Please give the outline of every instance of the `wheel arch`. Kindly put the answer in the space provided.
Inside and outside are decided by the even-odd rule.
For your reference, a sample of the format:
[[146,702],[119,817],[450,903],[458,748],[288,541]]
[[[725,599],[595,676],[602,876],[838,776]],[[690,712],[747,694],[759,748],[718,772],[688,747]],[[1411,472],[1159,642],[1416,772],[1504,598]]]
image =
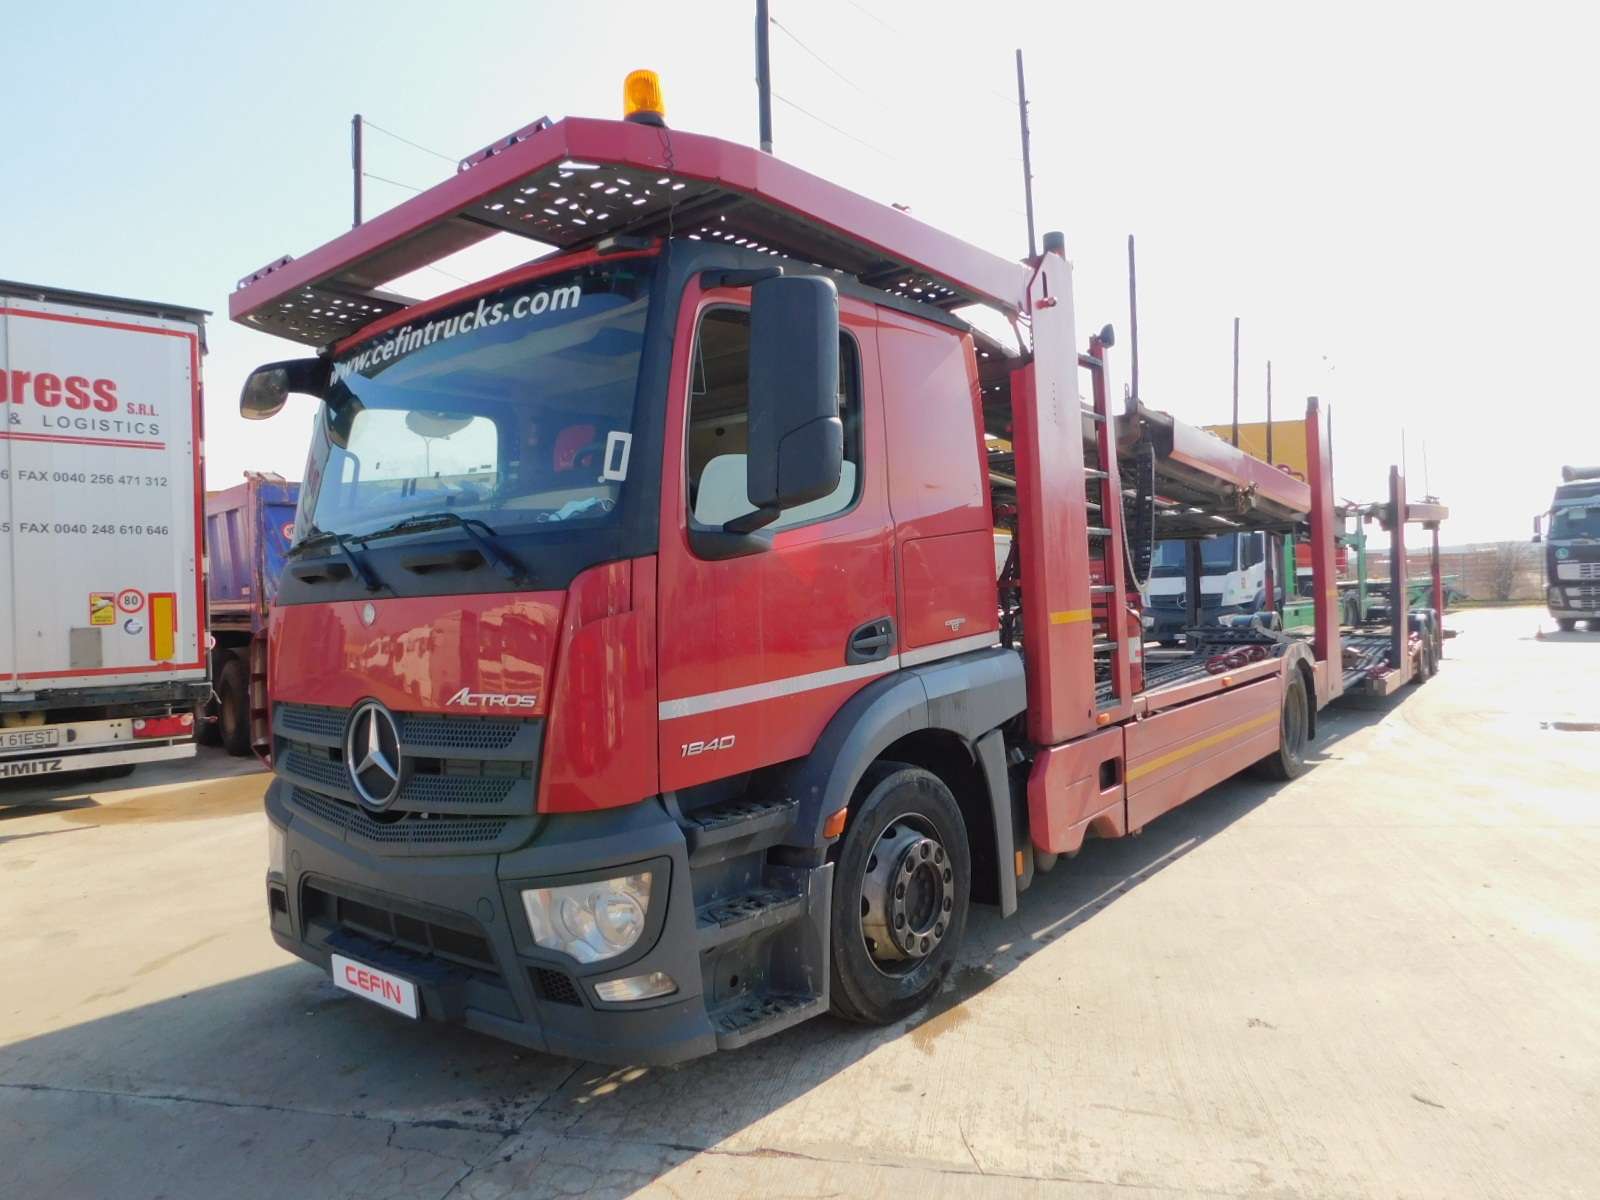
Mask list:
[[[789,793],[799,801],[794,839],[821,849],[828,844],[822,830],[829,817],[848,806],[861,779],[875,762],[898,761],[924,768],[940,778],[954,794],[966,822],[974,859],[974,895],[982,899],[987,892],[1008,912],[1015,904],[1015,881],[1009,872],[998,869],[1003,847],[1013,842],[1011,806],[999,727],[1025,709],[1026,693],[1021,657],[1014,651],[996,647],[896,672],[865,687],[849,699],[832,718],[809,755],[791,767],[784,782]],[[977,866],[980,854],[984,855],[984,875]]]

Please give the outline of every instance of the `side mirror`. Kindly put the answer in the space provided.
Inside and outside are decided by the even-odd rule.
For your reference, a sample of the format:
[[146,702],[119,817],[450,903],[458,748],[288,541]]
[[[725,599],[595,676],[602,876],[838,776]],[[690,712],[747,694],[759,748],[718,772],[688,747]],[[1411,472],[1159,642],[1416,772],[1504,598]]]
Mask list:
[[247,378],[241,390],[239,406],[241,417],[252,420],[265,420],[280,411],[290,393],[306,394],[321,398],[328,387],[331,367],[327,359],[313,358],[270,363],[257,368]]
[[1532,542],[1536,544],[1542,542],[1542,516],[1538,515],[1534,516]]
[[839,321],[837,289],[831,280],[815,276],[782,276],[759,281],[752,288],[748,390],[749,402],[747,492],[755,511],[727,523],[728,533],[750,533],[776,520],[782,510],[827,496],[839,486],[843,456],[843,430],[839,412]]

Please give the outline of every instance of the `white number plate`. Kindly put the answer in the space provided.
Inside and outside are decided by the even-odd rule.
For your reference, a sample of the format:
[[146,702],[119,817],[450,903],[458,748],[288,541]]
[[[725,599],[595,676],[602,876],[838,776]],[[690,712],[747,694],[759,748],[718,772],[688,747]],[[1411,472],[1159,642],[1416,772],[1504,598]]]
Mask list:
[[414,1019],[419,1017],[419,1006],[416,986],[412,982],[334,953],[331,957],[332,979],[336,986]]
[[54,748],[60,744],[60,729],[44,727],[34,727],[0,731],[0,751]]

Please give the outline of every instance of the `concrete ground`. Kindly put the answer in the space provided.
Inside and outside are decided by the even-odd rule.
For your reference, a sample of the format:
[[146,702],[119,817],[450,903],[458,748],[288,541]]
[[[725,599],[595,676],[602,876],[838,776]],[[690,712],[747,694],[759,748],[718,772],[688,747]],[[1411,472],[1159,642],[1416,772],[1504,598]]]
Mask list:
[[617,1070],[534,1055],[464,1032],[409,1024],[339,990],[269,941],[263,899],[263,775],[214,753],[57,807],[0,808],[0,1196],[82,1198],[404,1197],[479,1200],[511,1196],[1053,1196],[1547,1197],[1600,1195],[1600,730],[1600,633],[1533,640],[1542,614],[1522,609],[1462,613],[1440,677],[1376,710],[1330,709],[1312,773],[1286,787],[1234,780],[1123,842],[1094,844],[1038,883],[1008,922],[982,909],[970,928],[964,962],[932,1009],[901,1026],[873,1031],[823,1019],[749,1048],[670,1070]]

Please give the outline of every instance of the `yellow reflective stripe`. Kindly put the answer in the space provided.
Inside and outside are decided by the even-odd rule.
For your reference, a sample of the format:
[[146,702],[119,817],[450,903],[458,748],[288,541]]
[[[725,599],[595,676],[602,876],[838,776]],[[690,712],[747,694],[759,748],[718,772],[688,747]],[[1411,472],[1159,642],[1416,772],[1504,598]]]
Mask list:
[[1079,610],[1064,610],[1050,613],[1050,624],[1055,625],[1065,625],[1089,620],[1091,616],[1091,610],[1087,609]]
[[148,618],[150,622],[149,639],[151,659],[158,662],[170,661],[174,656],[177,619],[176,596],[168,593],[156,593],[149,597]]
[[1201,739],[1191,744],[1130,768],[1126,776],[1130,782],[1199,751],[1278,720],[1280,715],[1276,712],[1271,712],[1230,727]]

